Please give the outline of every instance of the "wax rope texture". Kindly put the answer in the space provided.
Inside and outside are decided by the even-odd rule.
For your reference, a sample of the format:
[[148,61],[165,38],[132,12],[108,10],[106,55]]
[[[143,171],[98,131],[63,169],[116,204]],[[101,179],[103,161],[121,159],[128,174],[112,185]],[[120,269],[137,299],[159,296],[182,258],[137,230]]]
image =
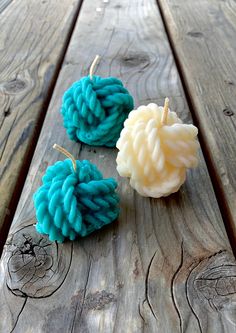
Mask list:
[[112,77],[106,78],[102,78],[98,76],[93,76],[91,80],[89,76],[87,76],[74,83],[64,94],[62,104],[61,113],[63,117],[64,126],[70,139],[76,141],[80,141],[89,145],[100,146],[114,147],[118,139],[123,126],[123,124],[129,113],[133,108],[133,98],[123,86],[122,82],[116,78]]
[[36,211],[36,216],[37,220],[36,229],[39,233],[49,235],[49,240],[54,241],[63,242],[67,237],[71,240],[75,240],[77,236],[85,236],[115,220],[119,214],[119,198],[116,192],[117,183],[113,178],[103,179],[102,175],[96,166],[85,160],[81,161],[76,160],[76,171],[74,171],[70,158],[63,161],[58,161],[52,166],[48,167],[45,174],[42,179],[43,184],[36,192],[33,198]]
[[141,106],[136,110],[131,111],[128,118],[124,124],[124,128],[117,143],[117,147],[119,150],[117,158],[117,169],[119,174],[124,177],[130,177],[130,184],[140,195],[158,198],[176,192],[184,182],[186,178],[186,169],[196,167],[198,163],[197,152],[199,145],[197,138],[198,129],[194,125],[183,124],[174,112],[169,111],[166,124],[162,125],[161,120],[163,112],[163,107],[158,107],[156,104],[152,103],[147,106]]

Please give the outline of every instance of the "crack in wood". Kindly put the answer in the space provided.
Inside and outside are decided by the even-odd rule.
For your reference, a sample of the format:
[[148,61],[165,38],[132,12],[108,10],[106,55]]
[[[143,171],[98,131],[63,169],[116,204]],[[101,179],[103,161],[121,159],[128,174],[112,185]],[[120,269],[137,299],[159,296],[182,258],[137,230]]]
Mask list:
[[175,298],[174,289],[174,285],[176,277],[177,279],[178,274],[180,271],[183,265],[183,258],[184,254],[183,245],[183,241],[182,239],[181,246],[181,252],[180,263],[173,275],[171,281],[171,295],[173,302],[174,307],[178,316],[179,320],[180,329],[181,333],[183,332],[183,328],[181,315],[178,309],[177,302]]
[[[139,315],[144,323],[146,324],[146,322],[141,312],[141,305],[139,301],[138,307],[138,311]],[[144,299],[143,304],[145,301]]]
[[[91,268],[92,262],[90,258],[89,260],[89,265],[86,279],[83,295],[81,304],[80,309],[79,315],[78,317],[78,321],[80,321],[82,315],[85,300],[87,291],[87,287],[89,279]],[[73,319],[71,331],[71,333],[73,332],[75,323],[76,315],[79,304],[79,302],[77,302],[77,303],[74,316]]]
[[189,272],[186,280],[185,287],[185,292],[187,301],[191,311],[196,319],[197,321],[198,326],[201,333],[203,333],[200,321],[198,317],[191,304],[188,293],[188,281],[191,274],[194,269],[199,265],[200,265],[201,261],[199,261]]
[[157,322],[158,320],[158,319],[151,304],[149,297],[149,288],[148,283],[150,272],[151,266],[155,256],[157,252],[157,250],[156,250],[152,257],[148,266],[148,267],[145,279],[145,300],[146,300],[148,305],[150,309],[152,314],[156,320]]
[[15,322],[12,329],[11,329],[10,333],[14,333],[12,332],[14,331],[19,320],[20,316],[22,313],[26,304],[28,297],[25,297],[25,299],[21,308],[18,314]]

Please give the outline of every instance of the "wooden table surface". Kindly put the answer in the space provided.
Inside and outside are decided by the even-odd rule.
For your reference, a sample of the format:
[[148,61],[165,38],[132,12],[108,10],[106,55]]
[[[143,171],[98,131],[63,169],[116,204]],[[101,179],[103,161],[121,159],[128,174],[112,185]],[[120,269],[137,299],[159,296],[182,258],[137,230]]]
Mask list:
[[[0,0],[0,197],[0,228],[3,251],[0,264],[0,333],[58,332],[101,333],[232,333],[236,332],[236,265],[233,253],[236,253],[236,117],[236,2],[232,0],[99,0],[20,0]],[[96,72],[100,77],[115,76],[121,79],[135,99],[135,106],[152,102],[163,105],[164,97],[169,96],[171,109],[176,111],[184,122],[196,124],[199,128],[199,139],[201,146],[199,168],[188,172],[187,180],[178,193],[162,199],[143,198],[133,191],[128,180],[118,176],[116,169],[116,149],[92,147],[70,141],[62,125],[60,110],[62,94],[72,83],[88,73],[90,65],[97,53],[102,57]],[[61,144],[78,159],[88,159],[97,165],[106,177],[115,177],[118,181],[121,200],[121,211],[118,221],[84,239],[58,244],[36,233],[34,226],[36,222],[32,196],[40,183],[47,166],[64,157],[52,148],[54,143]]]

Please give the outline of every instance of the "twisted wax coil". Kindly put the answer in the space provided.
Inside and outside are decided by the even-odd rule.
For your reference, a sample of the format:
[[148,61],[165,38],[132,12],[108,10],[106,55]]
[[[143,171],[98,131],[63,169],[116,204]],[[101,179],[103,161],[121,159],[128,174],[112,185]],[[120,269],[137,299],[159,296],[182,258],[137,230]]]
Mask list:
[[112,178],[104,179],[97,167],[88,161],[76,161],[70,153],[58,145],[54,145],[54,148],[66,155],[69,159],[57,162],[53,165],[48,167],[45,174],[42,179],[42,186],[39,187],[33,197],[37,220],[36,229],[39,233],[48,235],[51,241],[63,242],[67,238],[74,241],[78,236],[83,237],[99,229],[115,220],[119,214],[119,198],[116,192],[117,182]]
[[127,120],[125,121],[124,126],[117,144],[119,150],[117,158],[117,170],[121,177],[129,177],[131,186],[141,195],[158,198],[176,192],[185,181],[187,168],[191,168],[196,167],[198,163],[197,152],[199,145],[197,139],[198,129],[193,125],[183,124],[175,112],[169,111],[168,106],[168,101],[166,98],[165,107],[160,107],[153,103],[146,106],[141,106],[136,110],[131,111]]
[[80,141],[90,145],[101,146],[114,147],[118,139],[123,126],[124,121],[134,106],[132,97],[119,79],[113,77],[103,78],[93,75],[94,69],[99,58],[97,55],[90,69],[90,75],[82,78],[78,81],[73,83],[71,87],[64,93],[61,111],[64,126],[70,139],[76,141]]

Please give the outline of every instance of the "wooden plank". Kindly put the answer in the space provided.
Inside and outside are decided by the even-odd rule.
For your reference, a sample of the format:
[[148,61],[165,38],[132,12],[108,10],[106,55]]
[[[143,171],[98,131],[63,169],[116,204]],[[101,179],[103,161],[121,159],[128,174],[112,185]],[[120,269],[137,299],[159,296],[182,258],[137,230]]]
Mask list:
[[7,235],[3,229],[8,229],[21,191],[32,154],[47,108],[54,83],[66,49],[80,5],[80,0],[51,1],[43,0],[39,2],[26,0],[18,1],[11,1],[5,0],[0,2],[0,29],[1,33],[0,46],[0,195],[1,199],[0,206],[0,221],[1,239],[0,252]]
[[[135,332],[160,333],[181,332],[193,333],[204,332],[235,332],[234,308],[236,265],[227,238],[204,160],[202,156],[199,168],[189,173],[187,181],[178,193],[164,199],[142,198],[129,187],[128,180],[119,178],[116,171],[116,150],[90,147],[69,141],[62,126],[62,120],[59,114],[62,94],[71,83],[87,73],[95,53],[103,56],[96,73],[103,76],[113,75],[121,78],[136,100],[136,105],[152,101],[162,103],[165,96],[170,96],[170,104],[186,122],[191,122],[190,114],[157,6],[154,0],[129,0],[116,0],[101,4],[101,0],[86,0],[83,4],[79,18],[58,79],[25,185],[10,232],[0,266],[0,330],[18,332],[99,332],[104,333]],[[35,215],[31,196],[39,185],[47,166],[64,157],[51,148],[56,142],[64,146],[78,158],[88,159],[97,164],[106,177],[112,176],[118,178],[122,209],[118,222],[86,238],[60,245],[49,241],[34,231]]]
[[1,0],[0,5],[0,13],[2,13],[3,12],[6,7],[7,9],[7,6],[13,1],[11,0]]
[[166,26],[185,82],[187,93],[190,99],[195,118],[201,130],[202,142],[204,142],[204,151],[208,161],[208,165],[221,209],[235,252],[236,250],[236,179],[235,175],[236,161],[236,138],[235,134],[236,124],[236,117],[235,113],[236,107],[236,56],[236,45],[235,41],[236,31],[236,2],[228,0],[223,1],[215,0],[210,1],[204,0],[197,1],[159,0]]

